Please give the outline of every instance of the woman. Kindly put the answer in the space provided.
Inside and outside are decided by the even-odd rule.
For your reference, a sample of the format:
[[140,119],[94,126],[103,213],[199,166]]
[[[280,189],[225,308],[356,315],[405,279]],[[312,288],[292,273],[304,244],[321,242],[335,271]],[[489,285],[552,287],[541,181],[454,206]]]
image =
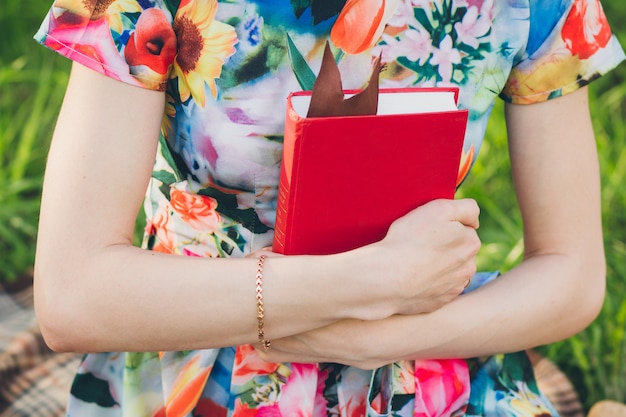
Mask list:
[[[57,0],[36,38],[45,45],[76,61],[51,146],[45,181],[36,265],[35,306],[46,341],[58,351],[99,352],[87,354],[74,383],[67,415],[128,416],[366,415],[425,416],[492,415],[529,416],[557,415],[536,388],[524,349],[562,339],[582,330],[598,313],[604,296],[604,261],[600,217],[598,169],[585,85],[617,65],[624,57],[596,0],[496,2],[492,0],[353,0],[332,2],[176,0]],[[346,253],[324,256],[277,256],[264,249],[272,242],[286,95],[310,86],[328,38],[337,54],[345,88],[360,88],[368,78],[372,56],[382,56],[381,87],[460,86],[460,104],[470,112],[459,178],[461,183],[478,154],[494,99],[505,98],[511,161],[516,191],[524,223],[525,256],[520,265],[505,274],[474,274],[479,207],[473,200],[433,201],[397,220],[382,241]],[[144,195],[147,221],[144,249],[132,247],[133,226]]]

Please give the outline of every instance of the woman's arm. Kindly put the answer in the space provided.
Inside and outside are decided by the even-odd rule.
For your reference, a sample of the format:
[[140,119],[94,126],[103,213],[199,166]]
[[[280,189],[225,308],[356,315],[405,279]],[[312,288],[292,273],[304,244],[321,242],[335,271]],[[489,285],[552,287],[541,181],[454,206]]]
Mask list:
[[[74,65],[63,107],[55,131],[46,169],[36,261],[35,284],[36,311],[46,340],[55,350],[92,351],[148,351],[181,350],[251,343],[257,341],[255,287],[256,259],[201,259],[150,252],[131,246],[133,226],[150,177],[155,156],[164,104],[163,93],[144,90],[110,79],[78,65]],[[357,318],[380,319],[396,313],[430,311],[456,298],[471,273],[479,243],[474,230],[477,225],[478,208],[474,202],[467,200],[458,202],[436,202],[406,217],[380,245],[342,254],[320,257],[273,257],[266,261],[264,287],[267,338],[272,339],[291,335],[320,327],[341,319]],[[441,253],[455,253],[452,259],[429,264],[429,258]],[[412,248],[423,254],[397,264],[398,258]],[[397,270],[396,279],[391,284],[381,279],[393,265]],[[446,275],[436,283],[430,277],[436,275]]]
[[272,361],[337,361],[364,367],[373,367],[403,358],[463,358],[518,350],[548,343],[568,337],[583,329],[597,316],[603,302],[605,270],[600,213],[600,185],[595,143],[589,114],[586,88],[576,92],[544,103],[526,106],[508,105],[506,110],[514,182],[524,222],[525,258],[520,265],[485,287],[458,298],[442,308],[429,314],[397,316],[377,322],[347,321],[305,334],[275,342],[265,358]]

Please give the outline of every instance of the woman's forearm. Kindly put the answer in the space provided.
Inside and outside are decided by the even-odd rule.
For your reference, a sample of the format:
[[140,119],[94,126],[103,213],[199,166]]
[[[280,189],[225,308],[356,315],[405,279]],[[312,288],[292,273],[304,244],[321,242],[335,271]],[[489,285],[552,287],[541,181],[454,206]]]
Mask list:
[[[125,245],[119,245],[78,254],[82,260],[70,262],[40,261],[37,268],[37,310],[49,343],[58,350],[93,351],[126,351],[181,350],[252,343],[257,339],[255,284],[256,259],[200,259],[156,253]],[[280,337],[322,326],[340,318],[349,316],[347,304],[334,298],[340,277],[333,273],[333,267],[324,267],[320,260],[304,257],[298,258],[270,258],[265,265],[263,289],[265,309],[265,330],[268,337]],[[55,281],[55,285],[45,285],[47,280]],[[334,262],[325,258],[324,266]]]
[[[537,256],[529,259],[483,288],[462,296],[441,309],[432,313],[418,316],[394,316],[396,323],[392,326],[383,325],[384,321],[379,322],[382,331],[387,331],[391,334],[403,334],[407,337],[396,338],[397,343],[387,343],[376,356],[381,357],[403,343],[402,351],[397,351],[392,357],[405,359],[466,358],[520,350],[550,343],[566,338],[584,329],[597,315],[601,307],[604,295],[604,263],[601,252],[583,258],[558,254]],[[391,340],[383,336],[379,340]]]

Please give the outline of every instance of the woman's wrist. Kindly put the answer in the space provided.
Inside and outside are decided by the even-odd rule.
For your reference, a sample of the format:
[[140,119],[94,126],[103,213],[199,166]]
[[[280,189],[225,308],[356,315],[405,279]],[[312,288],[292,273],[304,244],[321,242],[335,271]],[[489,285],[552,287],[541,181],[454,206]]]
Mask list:
[[377,259],[382,251],[379,247],[371,245],[346,252],[328,255],[319,255],[283,256],[267,252],[254,254],[256,273],[254,281],[249,284],[255,288],[256,304],[256,342],[261,346],[267,345],[268,341],[297,334],[329,325],[344,320],[378,320],[386,318],[396,313],[390,291],[383,290],[390,285],[385,280],[389,271],[385,269],[385,264]]
[[380,252],[375,245],[368,245],[351,251],[328,256],[332,275],[336,277],[329,291],[337,298],[337,302],[341,304],[343,308],[341,319],[377,320],[386,318],[396,313],[393,309],[393,302],[386,296],[385,285],[385,278],[389,276],[389,271],[383,271],[385,263],[379,259]]

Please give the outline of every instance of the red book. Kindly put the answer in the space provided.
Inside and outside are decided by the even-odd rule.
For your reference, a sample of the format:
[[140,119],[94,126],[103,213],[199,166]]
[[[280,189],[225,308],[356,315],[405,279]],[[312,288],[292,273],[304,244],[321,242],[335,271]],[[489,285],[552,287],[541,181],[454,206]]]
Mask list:
[[458,88],[413,88],[409,89],[379,89],[378,114],[361,116],[306,117],[306,109],[311,92],[291,93],[288,101],[273,251],[284,254],[328,254],[346,251],[381,240],[393,221],[428,201],[441,198],[453,199],[468,116],[467,110],[457,110]]

